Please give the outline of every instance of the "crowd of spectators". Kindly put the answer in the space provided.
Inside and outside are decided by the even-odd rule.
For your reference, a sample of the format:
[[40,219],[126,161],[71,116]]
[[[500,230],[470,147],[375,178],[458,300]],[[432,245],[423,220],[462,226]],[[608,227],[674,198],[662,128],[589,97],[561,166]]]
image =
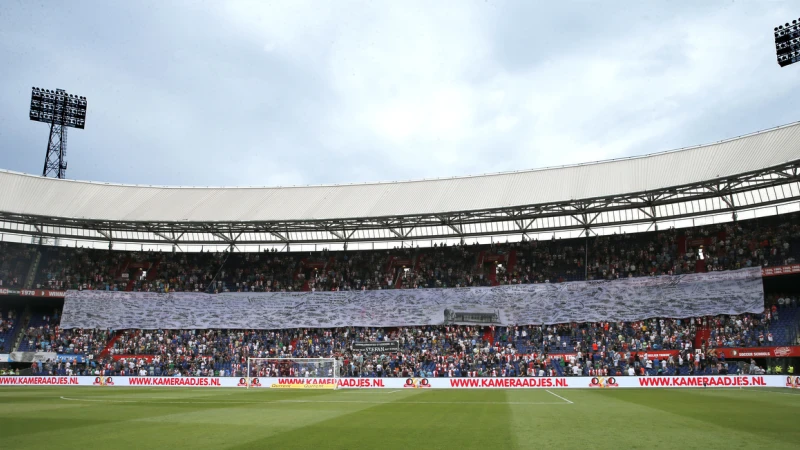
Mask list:
[[0,288],[23,288],[31,261],[34,257],[36,253],[36,247],[10,243],[0,242]]
[[58,290],[73,289],[92,289],[125,290],[127,285],[117,274],[117,270],[124,261],[129,258],[146,258],[146,255],[139,253],[125,253],[91,249],[43,246],[39,248],[42,254],[36,278],[36,287],[41,288]]
[[[793,215],[684,229],[670,229],[644,233],[601,236],[580,239],[529,241],[486,245],[470,244],[368,251],[293,253],[267,251],[259,253],[200,252],[196,253],[128,252],[75,248],[41,247],[42,259],[35,279],[37,287],[57,289],[95,289],[151,291],[203,291],[207,292],[240,291],[365,290],[374,289],[458,287],[569,281],[589,279],[609,279],[735,269],[746,267],[792,264],[800,257],[800,215]],[[27,263],[38,247],[15,244],[1,244],[6,251],[0,252],[0,280],[6,284],[20,284],[26,275]],[[484,260],[488,254],[492,262]]]
[[12,309],[6,312],[0,311],[0,353],[6,353],[10,351],[12,343],[10,341],[14,332],[17,319],[17,313]]
[[60,330],[57,325],[46,325],[37,327],[30,327],[23,336],[21,350],[36,352],[52,352],[64,355],[95,355],[100,353],[103,349],[110,336],[109,330],[92,330],[76,329]]
[[[364,377],[572,376],[617,375],[723,374],[738,371],[738,365],[731,367],[716,350],[726,347],[786,345],[773,339],[770,326],[782,314],[797,316],[796,298],[785,297],[795,302],[772,306],[763,313],[678,320],[668,319],[650,319],[643,321],[503,327],[450,326],[270,330],[127,330],[115,333],[101,330],[59,330],[56,325],[27,330],[26,337],[37,350],[86,355],[88,360],[84,366],[71,362],[49,363],[35,369],[61,374],[80,373],[138,376],[246,376],[248,358],[338,358],[342,364],[341,376]],[[353,351],[353,342],[398,341],[400,351],[379,353]],[[269,376],[282,368],[278,360],[251,366],[251,376]],[[668,357],[655,358],[646,355],[670,350]],[[697,339],[703,330],[709,339]]]
[[[800,216],[794,215],[686,229],[563,240],[530,241],[487,245],[470,244],[372,251],[295,253],[269,251],[260,253],[217,252],[181,253],[121,252],[104,250],[0,244],[0,279],[6,284],[21,284],[30,261],[39,250],[43,254],[36,276],[37,288],[166,291],[276,291],[440,288],[621,278],[792,264],[800,251]],[[238,375],[245,369],[248,356],[341,357],[347,376],[433,376],[625,373],[674,373],[679,370],[725,371],[714,350],[721,347],[771,345],[776,339],[769,325],[781,312],[772,308],[763,314],[681,320],[659,319],[629,323],[566,324],[541,328],[534,326],[481,330],[469,327],[405,327],[389,329],[362,329],[249,331],[241,330],[157,331],[59,330],[56,313],[25,329],[22,344],[33,350],[91,355],[87,366],[64,361],[37,368],[50,371],[83,370],[131,374]],[[351,352],[348,346],[355,340],[399,340],[403,348],[399,354],[385,355]],[[639,351],[679,350],[677,357],[654,361],[641,358]],[[100,355],[112,337],[120,334],[106,355]],[[553,363],[547,355],[569,355]],[[707,336],[696,346],[698,329]],[[781,306],[794,308],[787,297]]]

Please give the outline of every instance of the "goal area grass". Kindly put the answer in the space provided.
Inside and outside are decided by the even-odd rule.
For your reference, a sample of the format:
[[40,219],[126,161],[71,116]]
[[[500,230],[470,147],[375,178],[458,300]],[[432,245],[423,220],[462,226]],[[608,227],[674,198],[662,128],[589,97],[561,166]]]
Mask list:
[[615,448],[638,449],[671,448],[735,449],[742,448],[797,449],[800,442],[800,390],[772,388],[617,389],[482,389],[460,390],[410,389],[347,390],[291,390],[216,388],[41,387],[0,388],[0,447],[11,449],[162,448],[223,449],[399,449],[422,448],[438,449]]

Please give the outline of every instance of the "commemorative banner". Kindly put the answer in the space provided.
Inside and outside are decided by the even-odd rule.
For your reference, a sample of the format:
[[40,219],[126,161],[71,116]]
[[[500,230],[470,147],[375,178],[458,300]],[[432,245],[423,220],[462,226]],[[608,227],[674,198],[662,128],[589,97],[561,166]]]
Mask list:
[[381,341],[379,342],[354,342],[351,347],[352,350],[368,353],[395,353],[400,351],[400,346],[399,341]]
[[9,362],[25,362],[27,363],[38,362],[57,361],[57,353],[53,352],[12,352],[9,356]]
[[191,292],[167,293],[96,291],[67,291],[61,322],[61,328],[138,329],[261,329],[416,326],[449,324],[472,325],[522,325],[612,321],[636,321],[654,317],[683,318],[725,314],[761,313],[765,307],[761,268],[669,276],[631,278],[623,280],[533,284],[459,288],[322,292],[285,292],[208,294]]

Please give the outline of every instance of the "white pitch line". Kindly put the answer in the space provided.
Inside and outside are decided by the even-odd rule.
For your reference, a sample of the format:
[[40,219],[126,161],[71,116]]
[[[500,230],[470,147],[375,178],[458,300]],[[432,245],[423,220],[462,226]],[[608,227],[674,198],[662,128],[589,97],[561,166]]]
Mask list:
[[569,404],[574,404],[573,402],[559,395],[554,393],[549,390],[545,390],[552,395],[565,401]]
[[351,401],[347,400],[280,400],[273,403],[345,403],[368,404],[453,404],[476,405],[563,405],[563,402],[501,402],[489,401],[485,402],[455,401],[450,402],[448,401],[367,401],[355,400]]
[[559,402],[458,402],[436,401],[368,401],[354,400],[350,401],[346,400],[288,400],[266,401],[150,401],[128,400],[98,399],[87,399],[73,398],[61,396],[62,400],[72,401],[106,403],[136,403],[159,404],[265,404],[308,403],[341,403],[364,404],[449,404],[453,405],[458,404],[481,405],[564,405],[567,403]]

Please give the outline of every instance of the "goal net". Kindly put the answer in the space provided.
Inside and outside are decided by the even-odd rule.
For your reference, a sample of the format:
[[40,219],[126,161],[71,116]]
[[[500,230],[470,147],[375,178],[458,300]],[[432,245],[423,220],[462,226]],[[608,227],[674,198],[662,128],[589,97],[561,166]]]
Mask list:
[[340,375],[339,362],[333,358],[258,358],[250,357],[247,362],[247,374],[246,383],[248,388],[253,387],[317,389],[337,389],[338,379]]

